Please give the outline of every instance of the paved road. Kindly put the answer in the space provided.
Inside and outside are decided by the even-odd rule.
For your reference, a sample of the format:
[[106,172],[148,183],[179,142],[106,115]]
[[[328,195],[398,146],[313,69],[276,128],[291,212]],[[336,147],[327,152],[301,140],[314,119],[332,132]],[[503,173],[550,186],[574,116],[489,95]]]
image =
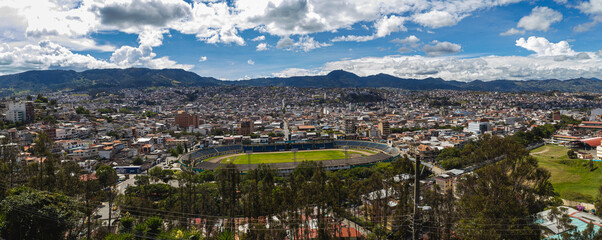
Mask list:
[[[97,208],[96,214],[101,216],[100,219],[104,227],[108,225],[109,213],[110,210],[108,202],[103,202],[101,207]],[[129,174],[130,178],[123,181],[117,184],[116,189],[119,194],[125,194],[126,189],[130,186],[135,186],[135,178],[136,174]],[[115,220],[119,218],[119,209],[118,209],[112,213],[112,226]],[[161,167],[165,169],[169,169],[168,161],[164,161],[156,165]],[[170,185],[175,187],[178,186],[178,182],[174,180],[169,182]],[[140,174],[143,175],[147,175],[149,171],[145,171]]]
[[[102,225],[104,226],[108,226],[109,212],[111,210],[109,207],[109,203],[107,202],[102,202],[103,206],[97,209],[96,214],[101,216],[100,219],[102,221]],[[115,210],[117,211],[113,211],[111,218],[112,218],[111,221],[112,226],[114,226],[116,219],[120,218],[119,217],[119,210]]]
[[134,175],[130,175],[130,178],[118,184],[117,185],[117,189],[119,194],[124,194],[126,189],[130,186],[134,186],[135,184],[135,180]]
[[[135,178],[136,174],[129,174],[130,178],[125,180],[125,181],[118,183],[116,187],[119,193],[120,194],[124,194],[128,186],[135,186]],[[164,161],[156,165],[157,166],[161,167],[164,169],[169,169],[170,165],[168,162],[170,161]],[[148,174],[148,170],[143,172],[142,171],[141,175],[146,175]],[[175,165],[177,168],[177,163],[175,164],[171,164],[172,168],[171,169],[173,170]],[[170,185],[175,186],[177,186],[177,182],[176,181],[175,185],[170,181]]]

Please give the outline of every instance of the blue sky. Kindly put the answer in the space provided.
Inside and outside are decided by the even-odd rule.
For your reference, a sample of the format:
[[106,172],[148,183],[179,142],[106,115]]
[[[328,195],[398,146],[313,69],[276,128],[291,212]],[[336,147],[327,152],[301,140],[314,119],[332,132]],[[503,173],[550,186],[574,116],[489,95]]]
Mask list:
[[5,0],[0,3],[0,74],[10,74],[29,70],[50,69],[70,69],[81,71],[86,69],[139,67],[158,68],[182,68],[202,75],[232,80],[261,77],[324,74],[337,69],[343,69],[363,76],[381,73],[410,78],[440,77],[444,79],[461,81],[507,79],[519,80],[556,78],[601,77],[602,69],[602,0],[571,1],[469,0],[440,1],[408,0],[350,0],[344,1],[288,0],[194,1],[172,0],[128,0],[124,1],[66,0],[31,1]]

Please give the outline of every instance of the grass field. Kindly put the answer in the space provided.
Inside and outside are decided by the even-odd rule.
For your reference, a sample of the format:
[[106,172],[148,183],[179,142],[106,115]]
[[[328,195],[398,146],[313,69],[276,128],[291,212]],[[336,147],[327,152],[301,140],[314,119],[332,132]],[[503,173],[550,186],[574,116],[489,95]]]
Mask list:
[[594,162],[594,170],[590,172],[589,161],[576,159],[569,159],[566,153],[568,149],[564,147],[552,145],[547,145],[531,151],[531,155],[537,158],[540,166],[551,172],[551,181],[554,187],[563,199],[587,202],[592,202],[595,198],[599,186],[602,185],[602,162]]
[[[301,151],[296,153],[296,159],[298,162],[307,161],[318,161],[340,159],[344,159],[345,155],[344,151],[340,150],[325,150],[321,151]],[[293,162],[294,160],[293,152],[272,152],[268,153],[257,153],[251,154],[250,163],[253,164],[268,163],[272,163]],[[248,157],[245,153],[245,155],[234,156],[223,159],[222,162],[223,163],[233,162],[235,164],[248,164]],[[356,154],[358,153],[349,152],[350,158],[352,154]]]

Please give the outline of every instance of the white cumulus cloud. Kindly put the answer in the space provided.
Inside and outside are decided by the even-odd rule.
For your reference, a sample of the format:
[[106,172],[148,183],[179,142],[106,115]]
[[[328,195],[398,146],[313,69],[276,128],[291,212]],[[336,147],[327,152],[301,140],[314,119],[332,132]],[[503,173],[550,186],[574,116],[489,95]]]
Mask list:
[[507,31],[499,34],[502,36],[514,35],[521,34],[525,34],[525,30],[521,30],[514,28],[512,28]]
[[580,3],[577,7],[582,12],[589,15],[593,18],[593,20],[597,22],[601,22],[602,20],[602,1],[598,0],[587,0],[589,1],[584,1]]
[[407,28],[403,25],[405,18],[393,15],[389,16],[385,16],[375,22],[374,27],[376,30],[375,34],[364,36],[358,36],[354,35],[342,36],[337,37],[331,40],[333,42],[347,41],[364,42],[373,40],[379,38],[385,37],[389,35],[394,32],[407,31]]
[[552,23],[560,22],[564,18],[560,12],[554,10],[547,7],[536,7],[532,10],[531,14],[520,19],[516,27],[522,28],[528,30],[548,31]]
[[582,1],[576,6],[581,12],[586,14],[590,16],[593,21],[581,24],[574,27],[574,31],[579,32],[584,32],[589,30],[600,22],[602,22],[602,1],[598,0],[590,0],[586,1]]
[[340,36],[336,37],[331,40],[333,42],[340,42],[347,41],[352,42],[350,41],[357,42],[364,42],[373,40],[377,37],[374,35],[359,36],[353,35],[349,35],[345,36]]
[[431,11],[414,15],[414,21],[424,26],[427,26],[433,28],[438,28],[455,25],[459,21],[463,19],[446,11],[434,10]]
[[324,47],[333,45],[329,43],[324,43],[316,41],[313,37],[305,36],[300,36],[297,42],[290,38],[291,37],[286,36],[280,39],[277,43],[276,48],[283,49],[291,51],[298,51],[300,50],[306,52],[310,51],[317,48],[321,48]]
[[[5,0],[0,2],[0,27],[3,31],[2,42],[17,42],[21,45],[35,43],[42,40],[50,40],[73,50],[90,50],[113,51],[119,47],[99,44],[92,40],[91,35],[103,31],[116,31],[139,35],[141,44],[155,47],[161,45],[162,36],[157,34],[172,30],[185,34],[193,34],[200,41],[212,44],[231,44],[242,45],[246,44],[240,33],[247,30],[283,37],[287,36],[296,37],[322,32],[333,32],[352,27],[361,22],[373,23],[375,31],[374,36],[349,36],[340,40],[361,41],[387,36],[393,32],[406,31],[403,21],[412,21],[435,28],[454,25],[463,18],[479,10],[515,3],[522,0],[466,0],[444,1],[437,0],[415,1],[365,0],[261,0],[255,1],[239,0],[227,1],[143,0],[43,0],[37,1]],[[264,41],[266,36],[260,35],[251,41]]]
[[261,36],[258,36],[252,39],[251,41],[263,41],[265,40],[265,36],[263,35],[259,35]]
[[268,49],[268,47],[267,43],[261,43],[256,46],[256,51],[264,51]]
[[414,35],[411,35],[403,39],[401,39],[397,38],[390,41],[390,42],[395,43],[404,44],[408,44],[415,43],[420,41],[420,39]]
[[28,70],[45,70],[51,68],[60,68],[80,70],[84,70],[96,68],[104,68],[119,67],[118,65],[97,59],[89,55],[85,55],[74,53],[64,47],[49,41],[43,41],[35,45],[31,44],[20,47],[11,47],[6,44],[0,44],[0,75],[15,73]]
[[188,70],[194,66],[190,65],[179,64],[172,60],[167,57],[163,57],[155,58],[157,54],[152,51],[152,47],[147,45],[140,45],[139,47],[123,46],[115,51],[111,56],[110,61],[116,64],[121,67],[146,67],[158,69],[169,68],[178,68]]
[[526,30],[531,31],[548,31],[553,23],[559,22],[563,19],[563,15],[559,12],[550,8],[538,6],[532,9],[532,12],[528,15],[521,18],[517,24],[517,28],[512,28],[507,31],[499,34],[502,36],[514,35],[519,34],[525,34]]
[[5,43],[0,45],[0,75],[20,72],[30,70],[42,70],[58,68],[62,69],[85,70],[91,69],[110,68],[144,67],[160,69],[165,68],[177,68],[189,70],[194,66],[179,64],[167,57],[156,58],[156,54],[152,52],[151,46],[140,46],[137,48],[128,46],[124,46],[116,50],[112,55],[109,61],[98,59],[90,55],[75,53],[65,47],[50,41],[46,40],[36,44],[30,44],[19,47],[12,47]]
[[407,31],[407,29],[403,24],[405,20],[405,18],[393,15],[390,15],[392,16],[382,18],[376,22],[374,28],[375,26],[376,31],[375,35],[378,37],[385,37],[389,35],[394,32],[405,31]]
[[602,58],[593,53],[587,53],[590,59],[569,58],[563,61],[557,61],[554,56],[489,56],[473,58],[405,56],[396,55],[380,57],[369,57],[329,62],[320,67],[312,69],[288,69],[272,74],[275,76],[284,77],[300,75],[326,74],[331,71],[340,69],[354,73],[360,76],[374,75],[383,73],[403,78],[413,78],[422,79],[428,77],[442,78],[446,80],[471,81],[476,79],[487,81],[505,79],[511,80],[552,79],[567,79],[583,77],[599,77],[602,73]]
[[555,43],[550,42],[545,38],[532,36],[527,39],[521,38],[516,41],[516,46],[518,46],[534,52],[539,56],[547,56],[568,55],[572,55],[570,56],[577,54],[571,48],[567,41],[562,41]]

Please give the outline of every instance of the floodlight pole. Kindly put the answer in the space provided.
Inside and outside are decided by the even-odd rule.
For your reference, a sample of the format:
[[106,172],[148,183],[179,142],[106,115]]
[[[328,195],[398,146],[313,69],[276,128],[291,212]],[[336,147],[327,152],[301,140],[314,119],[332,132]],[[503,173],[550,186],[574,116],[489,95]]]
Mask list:
[[298,150],[299,149],[294,148],[296,149],[292,149],[292,150],[294,157],[294,159],[293,157],[295,168],[297,166],[296,155],[296,154]]
[[349,165],[348,150],[349,146],[344,146],[343,149],[344,147],[345,155],[345,161],[347,165]]
[[253,152],[251,151],[253,150],[249,150],[247,151],[246,152],[248,161],[249,169],[250,167],[250,157]]

